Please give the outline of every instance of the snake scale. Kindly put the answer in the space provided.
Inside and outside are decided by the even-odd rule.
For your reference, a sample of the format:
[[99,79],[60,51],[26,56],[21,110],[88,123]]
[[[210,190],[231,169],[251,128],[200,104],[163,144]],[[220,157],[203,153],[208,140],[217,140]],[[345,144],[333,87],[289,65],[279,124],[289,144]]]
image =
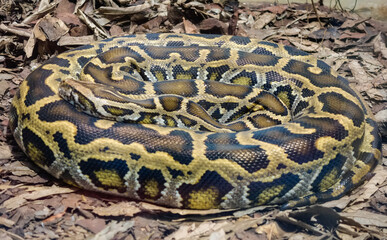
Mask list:
[[244,37],[232,36],[169,34],[145,34],[111,38],[70,50],[50,59],[30,74],[22,84],[12,103],[10,118],[10,127],[18,144],[34,162],[54,176],[80,188],[112,194],[171,207],[192,209],[243,208],[260,205],[279,204],[286,208],[317,203],[339,198],[360,184],[378,163],[381,157],[381,139],[371,113],[362,99],[349,85],[347,80],[335,73],[327,64],[296,48]]

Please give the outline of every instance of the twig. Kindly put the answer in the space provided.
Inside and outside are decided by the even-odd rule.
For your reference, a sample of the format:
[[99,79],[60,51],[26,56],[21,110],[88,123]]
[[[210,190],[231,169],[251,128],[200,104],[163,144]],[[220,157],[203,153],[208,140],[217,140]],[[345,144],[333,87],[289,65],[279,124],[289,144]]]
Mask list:
[[0,30],[4,31],[5,32],[9,32],[16,35],[24,37],[28,37],[27,38],[31,36],[31,34],[29,30],[23,30],[15,28],[12,28],[5,25],[4,24],[0,24]]
[[20,240],[25,240],[23,238],[18,235],[4,230],[5,229],[0,229],[1,231],[8,235],[13,239]]
[[324,27],[323,26],[320,20],[317,10],[315,6],[315,4],[313,0],[311,0],[313,8],[314,11],[317,17],[317,19],[319,23],[320,27]]

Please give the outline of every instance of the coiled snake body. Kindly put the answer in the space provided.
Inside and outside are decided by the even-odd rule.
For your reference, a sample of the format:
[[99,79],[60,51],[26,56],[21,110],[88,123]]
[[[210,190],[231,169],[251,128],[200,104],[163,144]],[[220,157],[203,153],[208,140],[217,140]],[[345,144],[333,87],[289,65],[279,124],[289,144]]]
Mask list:
[[33,161],[56,177],[81,188],[109,193],[172,207],[198,209],[223,208],[240,208],[268,204],[284,204],[283,207],[293,207],[339,198],[362,182],[381,157],[381,141],[369,110],[358,94],[350,88],[347,81],[331,70],[329,66],[306,53],[290,47],[243,37],[207,35],[149,34],[113,38],[71,50],[51,59],[30,74],[22,84],[12,103],[10,126],[19,145]]

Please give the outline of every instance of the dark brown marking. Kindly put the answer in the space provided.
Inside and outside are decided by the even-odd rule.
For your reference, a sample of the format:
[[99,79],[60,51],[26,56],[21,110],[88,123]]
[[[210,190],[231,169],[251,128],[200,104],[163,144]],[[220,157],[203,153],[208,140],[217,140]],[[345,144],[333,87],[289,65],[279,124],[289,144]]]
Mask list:
[[251,65],[264,66],[274,66],[278,63],[278,59],[280,58],[273,56],[269,55],[257,54],[245,52],[239,51],[241,52],[238,52],[239,57],[236,62],[239,66]]
[[207,93],[220,97],[234,96],[241,99],[245,98],[252,90],[252,88],[248,86],[238,85],[233,85],[219,82],[209,81],[205,81],[206,85],[206,93]]
[[278,125],[282,123],[280,121],[276,119],[272,119],[272,118],[266,115],[260,114],[248,118],[248,120],[255,126],[253,127],[259,128],[263,128]]
[[118,48],[113,48],[107,51],[102,53],[98,56],[101,60],[103,62],[107,64],[116,63],[124,63],[131,60],[135,62],[141,62],[145,60],[140,54],[134,51],[134,50],[127,47],[116,47]]
[[320,95],[318,97],[320,101],[324,104],[322,110],[326,112],[345,116],[353,121],[354,125],[358,127],[364,122],[364,113],[360,107],[353,102],[349,100],[342,95],[338,93],[332,92],[328,93],[324,93]]
[[37,101],[46,97],[55,95],[55,94],[51,89],[50,87],[45,84],[46,79],[52,74],[53,74],[53,71],[44,69],[40,67],[34,71],[27,77],[26,82],[27,86],[29,87],[28,92],[26,95],[25,104],[27,107],[34,104]]
[[288,111],[286,107],[277,97],[273,95],[268,92],[261,92],[258,96],[256,102],[261,105],[266,109],[267,109],[276,114],[284,116],[288,115]]
[[250,173],[252,173],[267,167],[270,161],[266,158],[268,157],[265,151],[258,145],[242,145],[237,141],[235,133],[217,133],[209,136],[205,142],[206,148],[206,156],[209,160],[213,160],[225,158],[235,162],[243,168]]
[[197,88],[194,80],[174,80],[173,81],[169,81],[157,82],[153,84],[156,94],[160,95],[165,94],[174,94],[179,95],[185,97],[192,97],[197,95]]
[[159,97],[160,102],[164,109],[169,112],[176,111],[180,109],[181,108],[182,100],[183,100],[182,97],[172,96],[163,96]]

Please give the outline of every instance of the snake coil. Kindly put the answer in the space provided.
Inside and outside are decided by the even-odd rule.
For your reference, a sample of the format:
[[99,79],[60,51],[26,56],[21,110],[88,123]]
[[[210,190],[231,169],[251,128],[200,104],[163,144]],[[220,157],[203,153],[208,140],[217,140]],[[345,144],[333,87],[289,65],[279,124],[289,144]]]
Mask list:
[[341,197],[362,182],[381,157],[381,140],[371,113],[364,102],[343,77],[339,76],[325,63],[304,52],[291,47],[244,37],[207,35],[160,34],[147,34],[112,38],[71,50],[52,58],[31,73],[22,84],[12,103],[10,121],[10,126],[19,145],[34,162],[54,176],[81,188],[113,194],[173,207],[194,209],[237,208],[268,204],[283,204],[285,208],[321,202]]

